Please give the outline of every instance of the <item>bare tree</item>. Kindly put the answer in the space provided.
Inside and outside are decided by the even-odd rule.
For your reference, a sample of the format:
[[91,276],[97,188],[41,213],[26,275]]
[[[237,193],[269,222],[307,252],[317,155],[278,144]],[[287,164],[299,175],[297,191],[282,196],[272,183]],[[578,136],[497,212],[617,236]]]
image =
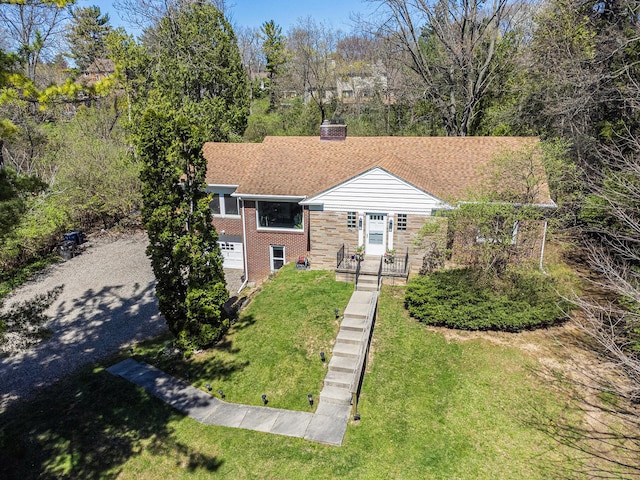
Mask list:
[[264,56],[261,50],[261,41],[259,29],[254,27],[237,27],[235,29],[243,65],[252,79],[258,72],[264,72],[265,64]]
[[290,51],[290,59],[288,71],[290,80],[297,90],[303,92],[306,99],[316,104],[320,111],[323,120],[328,116],[330,103],[335,102],[336,72],[335,54],[337,45],[341,37],[341,32],[332,30],[328,25],[316,23],[311,17],[301,21],[289,32],[287,44]]
[[42,62],[54,57],[55,48],[59,48],[64,31],[65,24],[69,17],[68,11],[63,7],[54,4],[36,3],[29,2],[24,4],[0,4],[0,26],[4,31],[10,43],[10,47],[23,57],[25,62],[25,74],[33,81],[37,81],[37,68]]
[[265,61],[261,49],[261,38],[259,29],[254,27],[237,27],[235,29],[243,65],[249,77],[251,83],[250,96],[253,101],[254,82],[259,78],[261,73],[265,71]]
[[120,14],[124,21],[143,30],[158,23],[158,21],[164,17],[169,16],[181,10],[184,6],[195,3],[205,3],[217,7],[221,12],[226,13],[227,9],[226,0],[210,0],[206,1],[198,0],[115,0],[114,5],[116,9]]
[[380,33],[385,37],[393,40],[409,53],[410,67],[420,78],[425,98],[435,106],[449,135],[463,135],[473,134],[474,121],[478,115],[481,102],[498,76],[505,54],[498,54],[503,44],[513,30],[522,2],[511,0],[493,0],[489,1],[475,0],[370,0],[380,6],[378,13],[385,12],[384,20],[379,27]]

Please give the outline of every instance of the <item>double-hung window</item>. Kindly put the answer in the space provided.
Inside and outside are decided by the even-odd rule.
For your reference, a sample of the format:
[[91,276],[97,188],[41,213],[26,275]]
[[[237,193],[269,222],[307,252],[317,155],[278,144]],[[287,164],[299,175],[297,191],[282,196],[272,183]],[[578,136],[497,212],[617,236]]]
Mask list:
[[507,245],[508,244],[514,245],[517,243],[519,224],[517,220],[510,224],[501,216],[497,216],[494,221],[479,228],[476,237],[476,242],[481,243],[490,243]]
[[239,216],[238,198],[232,197],[230,192],[214,192],[212,200],[210,203],[210,208],[213,214],[217,216]]

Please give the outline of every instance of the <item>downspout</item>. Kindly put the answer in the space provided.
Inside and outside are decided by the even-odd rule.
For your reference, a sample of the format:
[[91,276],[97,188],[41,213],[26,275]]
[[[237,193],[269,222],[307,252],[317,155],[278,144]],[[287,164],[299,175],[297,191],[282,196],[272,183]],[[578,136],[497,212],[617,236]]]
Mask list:
[[544,226],[542,243],[539,263],[539,267],[542,273],[546,275],[548,275],[543,266],[543,259],[545,247],[547,230],[548,223],[549,222],[545,221]]
[[245,275],[245,279],[236,294],[238,294],[244,289],[248,282],[248,265],[247,256],[246,233],[245,212],[244,199],[241,198],[242,208],[242,213],[243,239],[243,254]]

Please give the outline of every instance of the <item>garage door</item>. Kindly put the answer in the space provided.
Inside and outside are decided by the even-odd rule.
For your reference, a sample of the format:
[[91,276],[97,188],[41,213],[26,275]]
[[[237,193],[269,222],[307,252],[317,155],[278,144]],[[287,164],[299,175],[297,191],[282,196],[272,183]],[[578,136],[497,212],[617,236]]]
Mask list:
[[243,247],[242,243],[228,242],[218,242],[223,259],[223,267],[230,269],[243,269]]

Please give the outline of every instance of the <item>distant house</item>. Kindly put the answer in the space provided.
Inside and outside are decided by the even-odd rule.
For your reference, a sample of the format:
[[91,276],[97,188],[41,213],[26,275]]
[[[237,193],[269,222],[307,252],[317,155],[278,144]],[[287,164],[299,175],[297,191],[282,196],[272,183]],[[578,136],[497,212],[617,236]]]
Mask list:
[[[289,262],[307,258],[312,268],[347,270],[354,267],[352,260],[359,246],[364,246],[365,258],[380,258],[391,249],[408,262],[401,273],[407,275],[410,267],[416,272],[421,265],[423,253],[413,240],[426,222],[442,222],[446,231],[446,219],[437,214],[456,207],[480,181],[479,170],[497,154],[509,150],[516,150],[538,143],[538,138],[494,137],[346,137],[346,125],[322,125],[320,137],[266,137],[262,143],[205,143],[203,153],[208,162],[207,190],[213,194],[212,209],[226,268],[244,269],[248,281],[260,281]],[[542,206],[554,206],[545,183],[540,189],[535,202]],[[540,251],[539,234],[529,247],[532,256]],[[446,235],[438,235],[438,241],[446,243]]]
[[78,81],[89,86],[115,73],[115,65],[113,61],[109,59],[97,59],[89,65],[82,73]]

